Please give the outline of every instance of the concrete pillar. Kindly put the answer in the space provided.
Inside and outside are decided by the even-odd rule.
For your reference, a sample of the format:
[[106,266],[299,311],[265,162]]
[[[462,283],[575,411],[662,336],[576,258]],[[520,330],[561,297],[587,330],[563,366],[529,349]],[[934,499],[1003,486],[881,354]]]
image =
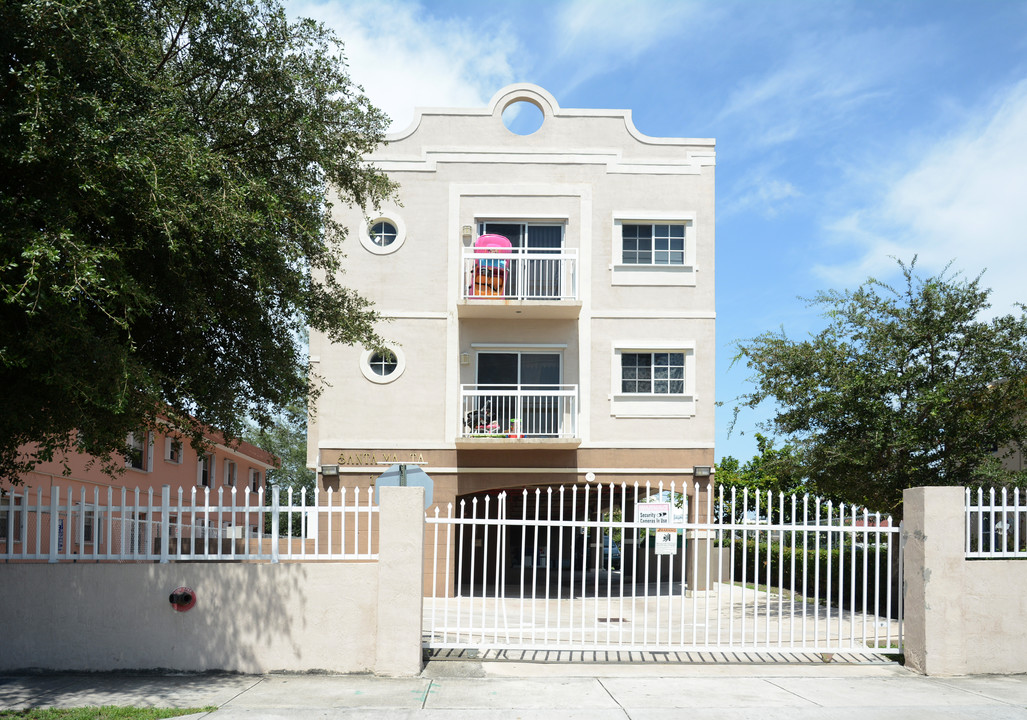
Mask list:
[[[711,531],[701,530],[687,532],[684,550],[687,554],[686,562],[687,576],[686,580],[689,591],[696,592],[706,592],[717,579],[717,570],[720,557],[718,548],[713,545],[714,535]],[[709,495],[711,491],[712,482],[710,477],[698,477],[693,479],[692,494],[689,500],[690,506],[690,522],[709,523],[711,519],[708,510]],[[711,554],[717,554],[715,559]]]
[[380,675],[397,676],[416,676],[422,670],[422,608],[423,604],[422,581],[424,566],[424,489],[420,487],[382,487],[380,491],[377,632],[375,672]]
[[963,602],[965,583],[964,531],[965,524],[963,487],[922,487],[903,490],[904,594],[904,637],[906,666],[924,674],[962,674],[967,672]]

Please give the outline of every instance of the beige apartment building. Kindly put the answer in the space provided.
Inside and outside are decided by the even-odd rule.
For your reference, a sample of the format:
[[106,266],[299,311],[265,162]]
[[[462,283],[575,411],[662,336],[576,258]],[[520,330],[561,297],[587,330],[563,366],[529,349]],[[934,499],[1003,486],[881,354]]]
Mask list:
[[[311,331],[310,354],[316,373],[327,381],[309,426],[308,464],[318,469],[321,487],[371,487],[386,462],[418,462],[434,482],[433,501],[446,513],[446,504],[514,489],[614,483],[691,486],[694,473],[707,476],[714,457],[715,300],[714,289],[714,140],[652,137],[637,131],[627,110],[565,109],[542,87],[520,83],[501,89],[484,109],[420,109],[410,127],[396,134],[370,160],[399,184],[398,200],[373,212],[337,205],[338,216],[350,229],[343,283],[369,298],[388,321],[379,329],[391,344],[385,353],[331,344],[323,335]],[[530,135],[515,134],[504,125],[503,112],[514,103],[528,103],[542,111],[542,125]]]

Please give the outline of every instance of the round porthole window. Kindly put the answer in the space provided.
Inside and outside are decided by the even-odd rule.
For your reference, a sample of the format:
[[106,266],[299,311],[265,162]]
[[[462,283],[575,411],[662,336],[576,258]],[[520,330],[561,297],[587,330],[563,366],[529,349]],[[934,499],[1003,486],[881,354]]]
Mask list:
[[368,361],[371,369],[375,374],[383,377],[393,374],[397,367],[397,359],[394,352],[387,350],[373,353]]
[[371,226],[370,233],[370,238],[372,242],[380,247],[386,247],[392,244],[396,239],[398,233],[396,227],[391,223],[387,221],[379,221]]
[[396,348],[387,348],[378,350],[363,352],[360,365],[362,374],[370,381],[381,384],[392,382],[400,376],[405,369],[405,359],[401,351]]
[[360,236],[361,244],[369,251],[374,254],[391,254],[400,248],[405,240],[405,228],[401,220],[395,216],[391,217],[379,217],[370,220],[364,228]]

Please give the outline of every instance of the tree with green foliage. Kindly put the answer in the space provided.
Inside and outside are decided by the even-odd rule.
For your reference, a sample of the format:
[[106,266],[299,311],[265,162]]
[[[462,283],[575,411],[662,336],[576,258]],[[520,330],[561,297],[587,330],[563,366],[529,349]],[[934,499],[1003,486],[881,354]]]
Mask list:
[[316,482],[316,473],[307,467],[306,461],[307,443],[307,413],[303,406],[293,403],[288,406],[273,420],[271,425],[263,428],[252,426],[244,435],[244,439],[276,456],[280,464],[267,472],[267,484],[284,490],[292,489],[299,503],[299,493],[306,489],[309,504]]
[[[340,44],[328,29],[310,20],[288,21],[279,0],[13,0],[0,4],[0,40],[4,77],[0,90],[0,432],[0,478],[11,480],[58,451],[80,448],[115,468],[130,431],[170,425],[201,447],[206,426],[239,438],[249,417],[266,428],[281,410],[310,393],[302,331],[309,324],[336,342],[381,346],[370,303],[339,283],[343,228],[333,217],[328,188],[356,207],[373,207],[395,190],[387,177],[361,160],[382,142],[387,120],[349,79]],[[37,448],[28,458],[17,453],[25,443]]]
[[1019,313],[987,318],[989,290],[981,287],[980,277],[968,280],[946,269],[932,278],[917,274],[915,259],[908,265],[899,261],[903,282],[895,287],[872,278],[854,291],[817,293],[810,304],[822,308],[828,326],[803,341],[792,340],[783,332],[769,332],[738,344],[738,361],[747,363],[754,389],[740,398],[740,408],[753,408],[768,400],[777,406],[768,427],[796,448],[797,476],[805,478],[810,491],[901,517],[902,489],[918,486],[1024,482],[1024,474],[1003,470],[999,456],[1023,448],[1027,433],[1027,317],[1022,306]]
[[[770,516],[774,522],[780,521],[778,500],[781,494],[788,496],[809,492],[809,488],[803,476],[794,447],[787,444],[780,448],[776,448],[772,439],[760,433],[756,433],[758,453],[744,464],[732,456],[726,456],[716,466],[716,481],[715,500],[720,518],[725,522],[741,522],[743,509],[742,496],[747,491],[750,498],[750,508],[759,503],[757,511]],[[787,499],[785,518],[790,518],[790,499]],[[737,500],[731,517],[731,504],[732,492]],[[772,501],[768,510],[765,498],[770,494]],[[721,491],[725,502],[720,504]]]
[[716,467],[716,485],[726,491],[747,489],[786,494],[805,492],[806,487],[797,464],[794,448],[790,444],[777,449],[772,439],[760,433],[755,433],[758,453],[743,465],[734,457],[726,455]]
[[[297,505],[304,503],[308,506],[314,505],[313,495],[316,485],[316,473],[307,467],[307,407],[298,403],[291,403],[272,421],[271,425],[263,428],[251,425],[244,434],[245,440],[274,454],[279,462],[278,466],[268,471],[265,504],[271,506],[271,493],[281,493],[280,502],[288,502],[287,492],[291,489],[293,493],[293,502]],[[305,518],[300,513],[281,513],[280,526],[283,532],[288,526],[292,536],[297,537],[303,536]],[[267,532],[271,531],[271,516],[267,515],[265,522]],[[305,490],[306,494],[305,502],[302,495]]]

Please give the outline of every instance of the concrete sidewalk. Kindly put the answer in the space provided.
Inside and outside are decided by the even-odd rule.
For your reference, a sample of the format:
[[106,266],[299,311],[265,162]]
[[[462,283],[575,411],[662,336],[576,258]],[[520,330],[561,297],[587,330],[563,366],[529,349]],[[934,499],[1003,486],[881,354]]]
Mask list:
[[0,675],[0,709],[118,705],[181,707],[217,706],[216,711],[186,717],[228,720],[235,718],[301,719],[318,718],[560,718],[577,719],[746,718],[804,720],[971,718],[1027,718],[1027,676],[923,677],[896,665],[647,665],[551,664],[435,661],[418,678],[384,678],[360,675],[104,674]]

